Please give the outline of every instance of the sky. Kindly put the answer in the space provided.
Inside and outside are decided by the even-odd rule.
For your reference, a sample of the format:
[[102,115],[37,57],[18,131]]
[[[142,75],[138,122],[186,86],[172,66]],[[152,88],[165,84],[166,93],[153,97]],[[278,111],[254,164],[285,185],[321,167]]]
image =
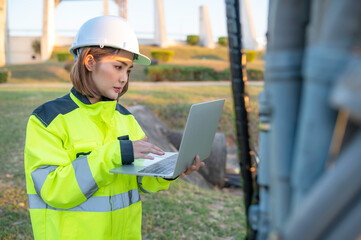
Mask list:
[[[205,5],[208,7],[213,37],[217,39],[222,36],[227,36],[227,31],[225,9],[225,0],[163,0],[166,25],[166,30],[168,38],[185,40],[185,36],[192,34],[199,35],[199,7]],[[93,17],[103,15],[103,0],[63,0],[55,10],[55,26],[57,35],[62,36],[74,36],[78,28],[87,20]],[[8,6],[8,24],[11,35],[40,35],[42,27],[42,13],[43,0],[7,0]],[[134,30],[139,38],[151,38],[154,27],[154,22],[153,18],[154,10],[154,0],[128,0],[128,22]],[[258,39],[264,38],[266,31],[268,0],[249,0],[256,34]],[[118,15],[118,9],[114,1],[109,0],[109,11],[110,15]]]

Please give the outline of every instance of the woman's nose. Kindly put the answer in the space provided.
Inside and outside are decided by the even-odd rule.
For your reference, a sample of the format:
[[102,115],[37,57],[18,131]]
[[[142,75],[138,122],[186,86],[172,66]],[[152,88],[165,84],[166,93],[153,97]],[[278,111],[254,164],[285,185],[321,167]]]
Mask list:
[[119,81],[122,83],[126,83],[128,80],[128,73],[126,72],[124,73],[122,73],[119,78]]

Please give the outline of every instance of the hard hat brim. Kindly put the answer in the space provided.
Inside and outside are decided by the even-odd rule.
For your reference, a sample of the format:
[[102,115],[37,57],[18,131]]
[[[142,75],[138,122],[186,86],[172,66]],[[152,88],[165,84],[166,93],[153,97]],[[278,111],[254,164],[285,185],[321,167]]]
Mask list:
[[134,53],[137,55],[138,55],[138,59],[134,59],[133,62],[134,63],[140,64],[143,65],[149,65],[151,64],[151,60],[146,56],[142,54],[138,54]]

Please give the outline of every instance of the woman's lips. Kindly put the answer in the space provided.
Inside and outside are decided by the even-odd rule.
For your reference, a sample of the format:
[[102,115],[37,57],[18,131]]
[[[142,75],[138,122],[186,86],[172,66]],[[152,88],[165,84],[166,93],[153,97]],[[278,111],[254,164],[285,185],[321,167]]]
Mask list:
[[120,93],[121,89],[121,87],[114,87],[115,91],[119,93]]

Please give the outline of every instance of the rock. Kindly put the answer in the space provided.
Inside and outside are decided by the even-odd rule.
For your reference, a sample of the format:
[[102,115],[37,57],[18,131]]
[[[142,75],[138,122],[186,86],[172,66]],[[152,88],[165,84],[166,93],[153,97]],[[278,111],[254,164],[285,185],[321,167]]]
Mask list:
[[193,172],[193,173],[189,175],[186,175],[182,178],[186,181],[191,183],[192,184],[201,188],[209,189],[213,189],[213,186],[209,183],[207,181],[201,174],[197,172]]
[[221,188],[224,187],[225,182],[226,164],[227,156],[227,152],[226,139],[224,133],[216,133],[213,143],[211,152],[209,157],[205,160],[206,166],[200,169],[199,168],[199,173],[204,176],[206,180],[212,184],[217,186]]
[[226,169],[226,173],[235,174],[240,174],[240,168],[238,156],[238,149],[236,145],[232,145],[227,148],[227,156]]

